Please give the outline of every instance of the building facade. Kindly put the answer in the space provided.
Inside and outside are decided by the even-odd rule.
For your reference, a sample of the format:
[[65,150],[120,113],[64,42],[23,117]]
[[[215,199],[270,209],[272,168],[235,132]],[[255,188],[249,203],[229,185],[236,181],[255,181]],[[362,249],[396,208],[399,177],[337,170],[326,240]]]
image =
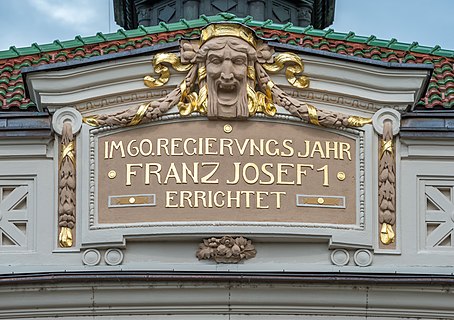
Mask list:
[[253,20],[224,13],[218,15],[107,34],[0,52],[1,149],[0,200],[0,319],[252,319],[454,319],[452,303],[453,265],[454,168],[451,117],[454,104],[454,52],[360,36]]

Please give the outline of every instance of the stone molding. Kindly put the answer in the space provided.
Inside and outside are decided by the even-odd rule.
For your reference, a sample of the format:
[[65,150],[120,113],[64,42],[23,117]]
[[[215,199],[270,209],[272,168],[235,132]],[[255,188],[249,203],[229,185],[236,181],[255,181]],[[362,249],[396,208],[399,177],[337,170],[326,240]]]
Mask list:
[[225,274],[209,277],[202,274],[193,275],[163,274],[158,276],[151,274],[113,274],[109,273],[78,276],[70,273],[55,275],[46,281],[27,282],[27,276],[13,285],[5,282],[0,291],[0,319],[47,317],[61,317],[65,319],[93,316],[104,316],[114,319],[123,319],[127,316],[139,317],[148,315],[147,319],[164,315],[169,319],[179,319],[194,316],[198,318],[208,315],[212,320],[222,313],[232,319],[249,318],[253,315],[268,319],[294,319],[297,314],[302,319],[313,319],[314,315],[321,317],[336,316],[343,320],[356,316],[361,318],[382,317],[391,319],[410,318],[433,319],[454,317],[454,309],[452,305],[452,294],[445,291],[453,286],[452,282],[439,285],[432,275],[425,283],[419,278],[417,284],[411,282],[412,277],[386,276],[382,278],[354,275],[342,276],[338,273],[321,276],[311,276],[291,277],[275,275],[274,278],[265,275]]
[[385,121],[391,121],[392,125],[392,133],[394,136],[398,134],[400,130],[400,122],[401,116],[399,112],[393,109],[389,108],[383,108],[376,112],[372,118],[373,122],[372,123],[375,130],[379,135],[383,135],[383,130]]
[[66,107],[56,111],[53,115],[52,120],[52,125],[53,129],[57,134],[61,136],[63,131],[64,123],[69,122],[71,125],[73,134],[77,134],[80,130],[82,125],[82,116],[79,111],[71,107]]
[[[414,104],[414,97],[419,91],[427,75],[427,70],[387,69],[381,66],[373,66],[366,63],[367,59],[357,58],[354,63],[342,60],[342,56],[337,59],[301,52],[298,56],[304,60],[304,74],[310,78],[312,82],[309,90],[296,90],[301,97],[310,100],[314,95],[314,102],[326,102],[326,93],[331,102],[367,112],[374,111],[384,106],[403,110],[410,104]],[[55,70],[51,67],[43,71],[37,71],[28,76],[28,85],[35,100],[48,107],[52,110],[71,105],[76,105],[82,111],[105,106],[110,107],[127,102],[130,96],[134,99],[135,92],[144,92],[143,79],[152,70],[150,64],[153,58],[151,51],[149,56],[140,56],[131,54],[129,58],[118,59],[113,64],[109,61],[101,61],[95,64],[81,64],[76,68],[65,70]],[[285,78],[285,70],[272,75],[272,80],[284,89],[287,82]],[[171,70],[169,88],[181,82],[181,73]],[[286,50],[299,50],[299,46],[287,46]],[[146,93],[149,100],[149,94],[157,91],[150,90]],[[123,101],[117,102],[118,98],[123,96]],[[87,84],[81,88],[80,83]],[[60,80],[64,77],[64,83]]]

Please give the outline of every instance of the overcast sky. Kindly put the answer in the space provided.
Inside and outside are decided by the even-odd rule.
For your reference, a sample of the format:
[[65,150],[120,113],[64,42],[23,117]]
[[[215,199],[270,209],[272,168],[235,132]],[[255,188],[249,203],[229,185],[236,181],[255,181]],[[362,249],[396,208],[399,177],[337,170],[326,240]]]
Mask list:
[[[346,32],[352,31],[359,35],[366,36],[374,35],[378,38],[387,39],[395,38],[399,41],[411,43],[415,41],[422,45],[432,46],[439,45],[443,48],[454,50],[454,0],[336,0],[335,21],[331,27],[337,31]],[[0,50],[5,50],[12,46],[20,47],[29,46],[33,43],[43,44],[51,42],[56,39],[63,40],[73,39],[77,35],[87,36],[94,35],[98,32],[108,33],[117,31],[118,27],[113,20],[112,0],[0,0]]]

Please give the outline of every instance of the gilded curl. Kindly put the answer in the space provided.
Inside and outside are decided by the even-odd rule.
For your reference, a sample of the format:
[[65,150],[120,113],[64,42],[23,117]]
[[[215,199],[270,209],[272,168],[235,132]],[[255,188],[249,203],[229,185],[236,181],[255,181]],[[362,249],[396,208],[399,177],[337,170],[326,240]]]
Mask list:
[[154,68],[155,73],[159,74],[158,80],[150,76],[144,76],[144,84],[149,87],[153,88],[161,86],[165,84],[169,81],[170,77],[170,71],[167,65],[169,65],[174,69],[180,72],[184,72],[188,71],[193,66],[190,64],[183,64],[180,59],[176,54],[172,53],[159,53],[154,56],[152,63]]
[[273,72],[278,72],[284,68],[287,65],[286,71],[285,72],[287,80],[290,84],[298,88],[305,88],[309,87],[309,79],[303,75],[297,76],[297,74],[301,74],[304,70],[303,62],[299,56],[293,53],[279,53],[274,59],[274,63],[270,63],[262,64],[266,71]]

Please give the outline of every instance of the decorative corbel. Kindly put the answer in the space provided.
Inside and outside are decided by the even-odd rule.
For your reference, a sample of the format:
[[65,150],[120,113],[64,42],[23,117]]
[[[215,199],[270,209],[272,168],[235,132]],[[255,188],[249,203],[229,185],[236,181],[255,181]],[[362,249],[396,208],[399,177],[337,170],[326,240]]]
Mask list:
[[375,131],[380,135],[378,163],[378,216],[380,227],[380,243],[387,246],[395,242],[396,228],[396,170],[395,137],[400,129],[400,114],[396,110],[385,108],[377,112],[373,118],[373,124]]
[[80,130],[82,123],[82,116],[78,111],[72,108],[62,108],[54,113],[52,123],[54,131],[60,136],[60,140],[58,166],[58,242],[60,247],[68,248],[73,246],[74,235],[73,232],[75,228],[76,218],[76,151],[75,136]]

